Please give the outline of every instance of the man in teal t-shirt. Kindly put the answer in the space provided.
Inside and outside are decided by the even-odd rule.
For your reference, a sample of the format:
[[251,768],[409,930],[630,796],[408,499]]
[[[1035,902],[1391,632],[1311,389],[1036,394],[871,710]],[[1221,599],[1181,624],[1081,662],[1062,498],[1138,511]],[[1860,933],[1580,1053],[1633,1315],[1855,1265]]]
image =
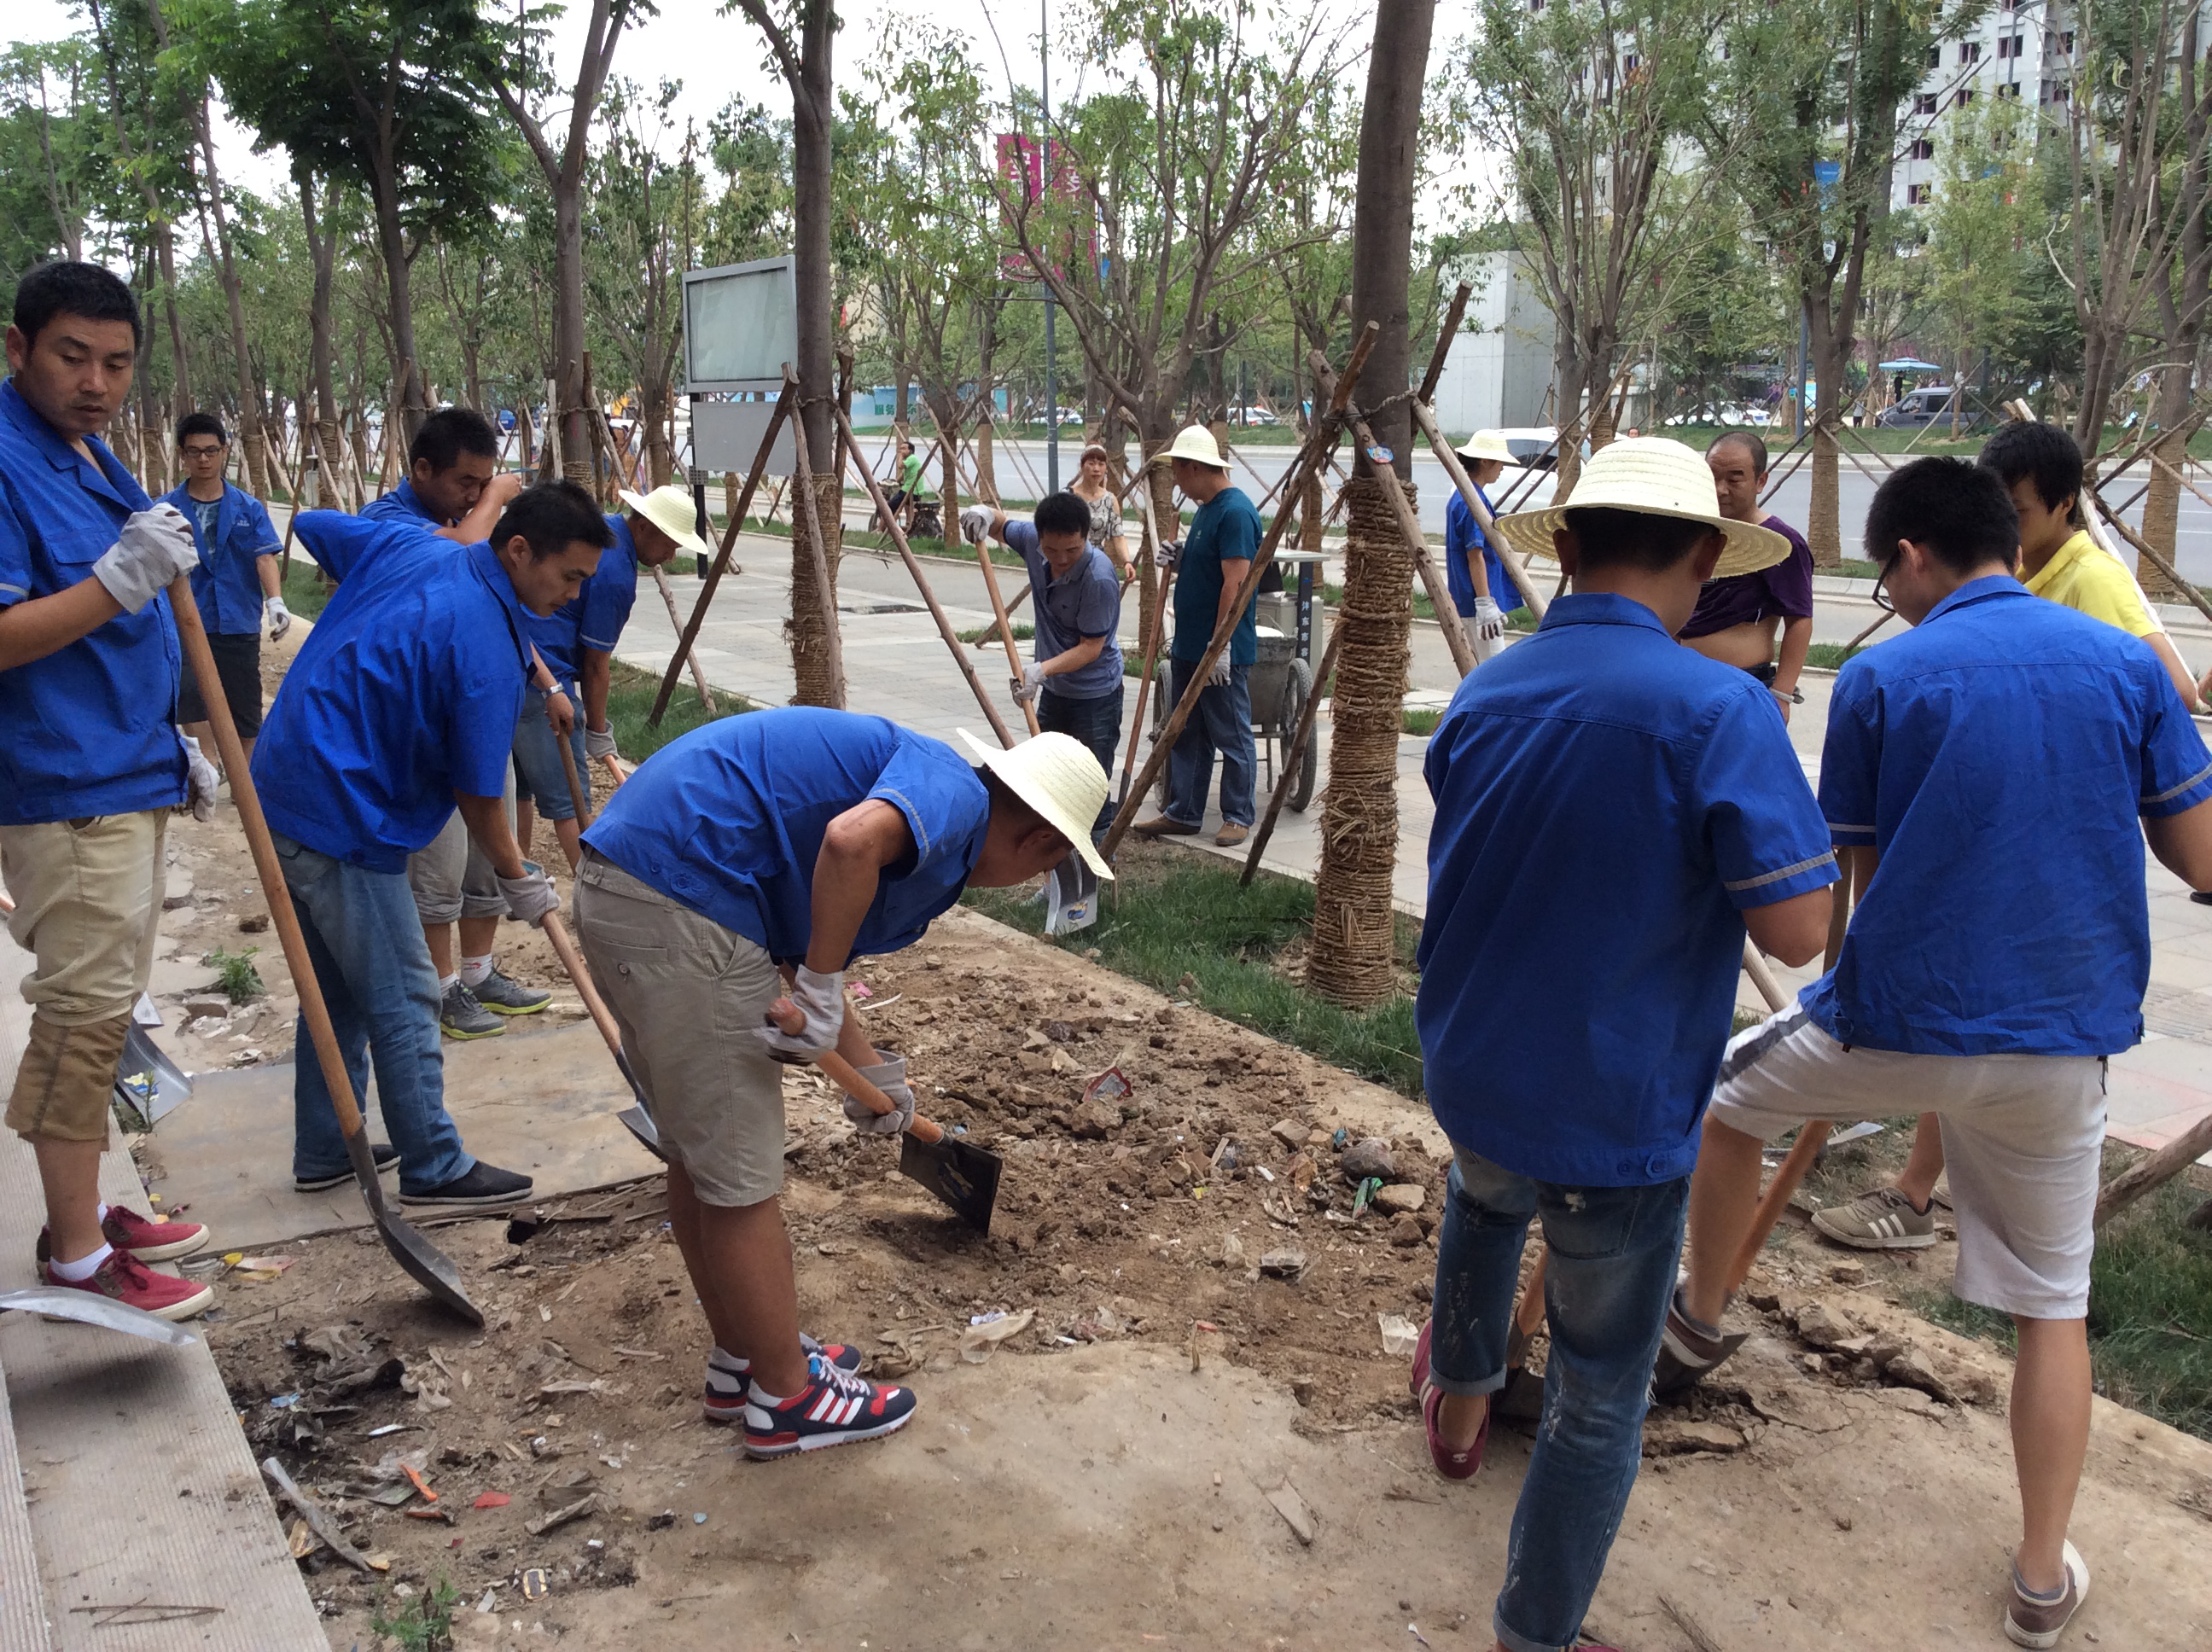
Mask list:
[[[1220,622],[1228,617],[1262,538],[1259,513],[1247,495],[1231,483],[1226,464],[1209,430],[1195,424],[1181,432],[1165,455],[1178,489],[1199,506],[1176,567],[1175,628],[1171,647],[1171,703],[1179,703]],[[1256,622],[1249,602],[1237,616],[1231,635],[1170,756],[1170,801],[1163,813],[1132,829],[1144,835],[1194,835],[1201,830],[1217,750],[1222,758],[1221,823],[1214,841],[1225,847],[1243,841],[1254,820],[1256,754],[1252,727],[1249,678],[1257,652]]]

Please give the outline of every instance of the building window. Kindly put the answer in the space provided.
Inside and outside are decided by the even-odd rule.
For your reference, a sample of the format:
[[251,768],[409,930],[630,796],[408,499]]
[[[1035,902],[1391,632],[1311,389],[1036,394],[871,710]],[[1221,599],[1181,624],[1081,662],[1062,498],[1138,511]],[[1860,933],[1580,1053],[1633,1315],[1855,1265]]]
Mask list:
[[1906,202],[1908,205],[1924,205],[1929,198],[1929,186],[1925,184],[1912,184],[1906,186]]
[[1937,112],[1937,94],[1931,93],[1921,93],[1915,95],[1912,112],[1917,116],[1934,116]]
[[1635,53],[1624,54],[1621,64],[1622,80],[1626,81],[1632,79],[1640,64],[1640,57]]
[[1962,88],[1956,93],[1954,100],[1957,106],[1964,107],[1972,102],[1975,95],[1974,88]]
[[1968,65],[1980,62],[1982,54],[1980,43],[1976,40],[1960,43],[1959,61],[1961,65]]
[[1996,95],[2002,98],[2017,99],[2021,94],[2019,83],[2013,82],[2008,82],[2000,84],[1996,88]]
[[1934,158],[1934,146],[1932,139],[1923,137],[1913,142],[1909,151],[1909,158],[1915,161],[1929,161]]
[[1930,70],[1942,68],[1941,46],[1930,46],[1928,51],[1928,66]]
[[2075,37],[2074,30],[2067,30],[2061,35],[2061,46],[2063,52],[2069,58],[2074,54]]
[[2025,37],[2019,35],[2000,36],[1996,42],[1996,55],[1999,59],[2016,58],[2023,55]]

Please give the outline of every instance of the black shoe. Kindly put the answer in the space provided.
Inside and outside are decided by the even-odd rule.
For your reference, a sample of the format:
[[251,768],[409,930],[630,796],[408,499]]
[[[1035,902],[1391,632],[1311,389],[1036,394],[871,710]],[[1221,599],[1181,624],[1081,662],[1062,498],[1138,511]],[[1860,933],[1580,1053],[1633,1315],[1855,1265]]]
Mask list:
[[[353,1179],[352,1169],[347,1165],[331,1174],[295,1178],[295,1191],[304,1193],[323,1191],[347,1183]],[[375,1166],[380,1174],[390,1171],[398,1167],[402,1159],[398,1150],[388,1144],[371,1144],[371,1151]]]
[[479,1162],[469,1173],[438,1187],[414,1193],[401,1190],[398,1202],[404,1206],[453,1208],[487,1208],[516,1204],[530,1197],[533,1186],[532,1178]]

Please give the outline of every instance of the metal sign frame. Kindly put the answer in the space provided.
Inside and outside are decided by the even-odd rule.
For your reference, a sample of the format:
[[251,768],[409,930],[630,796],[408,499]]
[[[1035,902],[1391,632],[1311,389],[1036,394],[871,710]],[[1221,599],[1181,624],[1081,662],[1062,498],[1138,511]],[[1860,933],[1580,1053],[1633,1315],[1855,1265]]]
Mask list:
[[[781,368],[797,361],[796,328],[795,258],[789,254],[735,264],[685,270],[683,276],[685,393],[694,397],[706,393],[772,391],[781,389]],[[774,341],[769,353],[776,366],[762,377],[741,379],[705,379],[695,376],[695,334],[693,308],[695,288],[719,283],[734,276],[757,275],[775,271],[782,272],[789,335]]]

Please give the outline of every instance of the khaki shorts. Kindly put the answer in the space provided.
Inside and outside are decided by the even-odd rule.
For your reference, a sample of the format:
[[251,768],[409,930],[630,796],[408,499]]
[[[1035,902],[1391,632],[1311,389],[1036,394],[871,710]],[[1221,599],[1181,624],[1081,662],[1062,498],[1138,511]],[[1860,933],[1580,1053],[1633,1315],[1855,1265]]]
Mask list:
[[2071,1320],[2086,1315],[2106,1117],[2104,1061],[2101,1058],[2016,1054],[1948,1056],[1883,1051],[1839,1044],[1795,1005],[1730,1042],[1710,1112],[1722,1124],[1768,1141],[1808,1119],[1841,1122],[1928,1112],[1938,1114],[1959,1236],[1955,1290],[1965,1299],[2029,1319]]
[[[408,857],[407,875],[421,921],[427,926],[450,923],[463,918],[506,918],[508,908],[487,857],[471,836],[457,808],[430,845]],[[511,830],[515,823],[515,776],[511,762],[506,768],[504,798],[506,820]]]
[[21,990],[34,1012],[30,1048],[24,1054],[5,1121],[21,1134],[82,1141],[106,1139],[110,1093],[130,1012],[149,981],[165,884],[164,848],[169,811],[160,811],[0,828],[0,873],[16,907],[8,923],[11,936],[36,962]]
[[784,991],[781,973],[763,947],[670,899],[587,848],[577,875],[574,910],[580,943],[597,987],[613,1014],[664,1148],[684,1169],[700,1199],[711,1206],[742,1208],[776,1196],[783,1182],[783,1069],[758,1036],[769,1005]]

